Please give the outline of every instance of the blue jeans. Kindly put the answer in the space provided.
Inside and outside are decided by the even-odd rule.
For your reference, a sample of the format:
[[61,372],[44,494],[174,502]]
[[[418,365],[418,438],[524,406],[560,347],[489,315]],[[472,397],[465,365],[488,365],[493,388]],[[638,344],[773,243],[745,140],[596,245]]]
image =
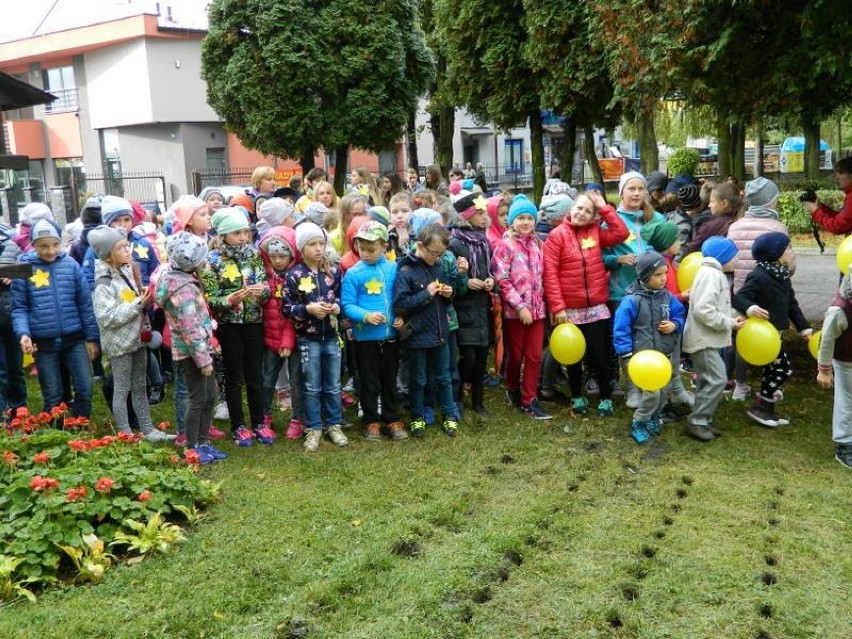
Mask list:
[[436,397],[444,420],[456,419],[456,406],[454,401],[450,368],[450,348],[448,343],[430,348],[409,348],[408,355],[410,372],[409,387],[409,411],[413,422],[423,419],[424,390],[430,373],[435,385]]
[[27,390],[26,381],[22,367],[22,361],[23,357],[19,342],[10,326],[0,328],[0,418],[9,409],[15,409],[27,405]]
[[43,410],[48,412],[63,401],[63,388],[60,361],[64,364],[70,374],[74,392],[72,415],[77,416],[90,417],[92,406],[92,369],[84,340],[79,339],[45,345],[43,341],[38,344],[39,348],[34,354],[44,405]]
[[282,358],[273,350],[266,347],[263,362],[263,408],[264,414],[271,414],[271,408],[279,375],[283,366],[287,363],[289,375],[292,411],[292,418],[299,419],[304,422],[302,399],[301,378],[298,353],[293,352],[288,358]]
[[298,344],[301,365],[303,398],[306,428],[317,430],[323,427],[323,416],[327,425],[337,425],[343,422],[340,377],[341,354],[336,334],[323,340],[315,340],[299,337]]

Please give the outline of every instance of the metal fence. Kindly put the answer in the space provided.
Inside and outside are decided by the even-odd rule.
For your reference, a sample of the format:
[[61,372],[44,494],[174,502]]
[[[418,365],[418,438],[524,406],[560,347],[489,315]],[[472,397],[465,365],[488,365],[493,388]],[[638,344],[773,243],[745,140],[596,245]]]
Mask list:
[[88,173],[75,185],[78,194],[91,193],[98,193],[119,196],[129,200],[134,200],[144,205],[157,205],[164,211],[169,204],[166,198],[166,185],[165,176],[161,173],[153,172],[149,173],[93,174]]

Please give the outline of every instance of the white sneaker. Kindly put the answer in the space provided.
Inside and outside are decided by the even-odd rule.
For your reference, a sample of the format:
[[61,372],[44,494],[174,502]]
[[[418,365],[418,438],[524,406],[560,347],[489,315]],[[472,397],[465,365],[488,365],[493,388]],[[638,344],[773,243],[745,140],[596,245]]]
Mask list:
[[346,384],[342,387],[342,392],[353,393],[354,393],[355,390],[354,379],[350,377]]
[[304,443],[304,448],[306,452],[317,452],[322,434],[321,429],[311,429],[307,431]]
[[213,418],[216,420],[225,421],[230,420],[229,414],[228,407],[226,402],[222,401],[216,407]]
[[343,433],[340,425],[333,425],[328,427],[327,432],[329,439],[336,445],[340,447],[346,446],[349,442],[347,437]]
[[150,442],[157,442],[172,441],[176,439],[176,435],[172,434],[165,433],[155,428],[150,429],[142,435],[144,439]]
[[752,390],[750,386],[746,384],[736,383],[733,391],[731,397],[732,401],[744,401],[752,395]]

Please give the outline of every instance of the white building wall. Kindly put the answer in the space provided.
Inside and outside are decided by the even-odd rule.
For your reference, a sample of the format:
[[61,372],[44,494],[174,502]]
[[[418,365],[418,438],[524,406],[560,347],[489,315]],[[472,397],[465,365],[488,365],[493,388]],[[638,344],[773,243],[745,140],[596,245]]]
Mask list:
[[152,121],[157,122],[220,122],[220,118],[206,102],[206,85],[201,76],[201,44],[199,40],[147,39],[146,43],[147,65],[146,77],[150,80],[150,95],[152,103]]
[[85,54],[84,58],[90,120],[92,128],[98,129],[152,122],[152,102],[150,85],[148,81],[148,61],[145,41],[137,40],[101,49]]

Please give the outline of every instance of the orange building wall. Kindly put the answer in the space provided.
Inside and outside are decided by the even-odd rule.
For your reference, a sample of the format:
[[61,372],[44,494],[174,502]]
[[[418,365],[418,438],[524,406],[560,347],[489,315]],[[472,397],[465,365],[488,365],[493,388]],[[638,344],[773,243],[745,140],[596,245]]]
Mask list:
[[45,130],[43,122],[39,120],[18,120],[5,122],[4,125],[8,131],[9,143],[9,150],[10,154],[25,155],[33,159],[46,159]]
[[79,157],[83,155],[79,124],[79,119],[76,113],[45,114],[44,123],[46,128],[50,154],[52,158],[62,158]]

